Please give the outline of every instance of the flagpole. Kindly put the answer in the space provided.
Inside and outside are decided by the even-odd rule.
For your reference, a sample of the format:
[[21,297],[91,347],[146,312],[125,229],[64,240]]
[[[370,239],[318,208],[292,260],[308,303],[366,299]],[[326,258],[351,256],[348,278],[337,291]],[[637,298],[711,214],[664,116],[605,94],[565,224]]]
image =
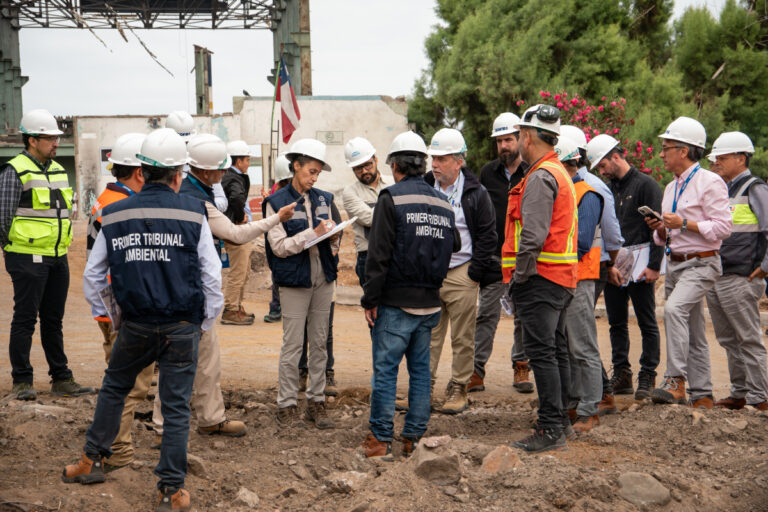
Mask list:
[[[273,148],[273,142],[272,142],[274,123],[274,114],[276,101],[276,97],[280,80],[280,74],[282,63],[282,55],[280,57],[275,75],[275,87],[273,95],[273,99],[270,124],[270,144],[269,167],[269,176],[270,180],[274,180],[274,171]],[[279,131],[277,143],[279,146]]]

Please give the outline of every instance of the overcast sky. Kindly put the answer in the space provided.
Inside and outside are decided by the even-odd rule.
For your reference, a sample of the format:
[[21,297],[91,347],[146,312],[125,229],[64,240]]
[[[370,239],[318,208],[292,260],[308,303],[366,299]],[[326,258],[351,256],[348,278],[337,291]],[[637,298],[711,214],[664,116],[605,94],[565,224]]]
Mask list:
[[[58,115],[161,114],[180,109],[194,112],[194,74],[189,74],[194,64],[193,44],[197,44],[213,50],[213,104],[215,113],[232,111],[232,97],[242,94],[244,88],[253,96],[273,95],[273,88],[266,78],[273,66],[272,35],[269,30],[146,30],[137,32],[164,65],[174,73],[173,78],[155,63],[131,34],[127,43],[114,30],[98,30],[97,34],[106,42],[108,50],[87,30],[67,29],[22,29],[20,35],[22,71],[30,80],[23,88],[24,111],[43,107]],[[434,14],[434,0],[310,0],[313,83],[313,95],[406,95],[411,92],[414,81],[425,66],[424,40],[438,20]],[[706,6],[717,13],[726,0],[688,0],[676,2],[676,16],[688,5]]]

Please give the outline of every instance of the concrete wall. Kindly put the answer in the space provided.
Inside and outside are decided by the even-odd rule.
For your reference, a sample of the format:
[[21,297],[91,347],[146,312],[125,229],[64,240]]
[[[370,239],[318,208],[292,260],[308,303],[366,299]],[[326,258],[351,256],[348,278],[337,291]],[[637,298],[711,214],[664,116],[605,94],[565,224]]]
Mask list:
[[[391,176],[391,171],[385,162],[386,153],[395,136],[409,129],[406,117],[407,105],[404,99],[394,99],[383,96],[354,96],[350,97],[318,96],[299,96],[297,100],[301,117],[300,125],[286,146],[280,139],[279,154],[287,151],[292,143],[303,138],[316,138],[327,144],[327,159],[333,170],[322,173],[316,187],[338,195],[346,185],[356,180],[352,171],[346,164],[343,151],[345,143],[352,138],[358,136],[368,139],[376,147],[379,160],[379,169],[382,174]],[[235,97],[233,110],[241,118],[241,135],[248,144],[268,144],[270,139],[269,123],[272,105],[272,97]],[[275,109],[275,120],[280,119],[279,103]]]

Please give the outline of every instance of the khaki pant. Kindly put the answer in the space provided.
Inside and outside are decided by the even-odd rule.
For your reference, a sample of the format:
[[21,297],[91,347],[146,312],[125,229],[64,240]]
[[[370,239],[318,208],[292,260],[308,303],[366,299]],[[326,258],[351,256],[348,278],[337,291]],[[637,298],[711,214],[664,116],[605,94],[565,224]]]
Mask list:
[[226,251],[229,257],[229,261],[230,267],[224,278],[224,285],[223,289],[225,310],[239,310],[243,298],[244,288],[249,276],[250,268],[250,258],[253,246],[249,243],[238,245],[225,242]]
[[440,290],[441,308],[441,314],[439,324],[431,331],[430,364],[432,380],[435,381],[438,365],[449,323],[451,327],[451,338],[453,354],[451,381],[460,384],[467,384],[473,372],[474,366],[474,337],[476,325],[476,315],[478,292],[478,283],[470,279],[468,273],[469,262],[449,270]]
[[[104,461],[112,466],[122,466],[131,463],[134,458],[134,451],[132,443],[132,430],[135,407],[145,399],[152,383],[154,364],[149,364],[137,377],[133,388],[129,393],[125,400],[119,431],[111,447],[113,455]],[[108,365],[114,343],[117,338],[118,333],[113,330],[111,322],[97,321],[104,338],[103,346],[105,353],[105,359]]]
[[[198,353],[198,363],[193,386],[193,390],[190,403],[195,412],[198,422],[198,427],[207,427],[217,425],[226,420],[224,403],[220,385],[221,371],[221,361],[218,337],[214,326],[209,331],[205,331],[200,339]],[[157,434],[162,434],[163,419],[161,411],[161,404],[158,392],[154,404],[153,417],[154,429]]]

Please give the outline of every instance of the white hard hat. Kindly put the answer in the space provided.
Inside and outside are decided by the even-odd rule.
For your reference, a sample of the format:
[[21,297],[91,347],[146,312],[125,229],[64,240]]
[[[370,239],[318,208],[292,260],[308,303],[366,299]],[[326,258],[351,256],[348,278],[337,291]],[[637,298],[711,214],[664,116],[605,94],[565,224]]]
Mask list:
[[141,163],[136,156],[140,151],[142,144],[146,137],[146,134],[136,133],[126,133],[118,138],[109,154],[108,161],[114,164],[118,164],[133,167],[139,167]]
[[433,135],[429,148],[427,152],[429,155],[436,156],[456,154],[461,154],[467,151],[466,143],[460,131],[452,128],[442,128]]
[[496,117],[494,121],[491,136],[495,138],[504,135],[518,133],[519,129],[515,126],[519,123],[520,119],[515,113],[505,112]]
[[612,150],[619,145],[619,141],[610,135],[605,134],[601,134],[591,139],[586,148],[587,152],[587,157],[590,162],[590,169],[595,169],[601,160]]
[[565,136],[560,136],[554,150],[557,155],[560,162],[566,162],[575,159],[579,159],[580,157],[579,149],[577,143],[571,139]]
[[160,128],[147,135],[142,144],[139,152],[136,156],[141,162],[153,166],[165,168],[171,168],[180,166],[187,163],[187,149],[186,144],[182,137],[172,129],[166,128]]
[[278,156],[275,165],[275,181],[278,182],[283,180],[292,178],[293,174],[290,168],[290,162],[284,153]]
[[659,138],[677,141],[692,145],[701,148],[705,148],[706,142],[706,132],[704,126],[696,120],[688,117],[679,117],[669,125],[664,133],[659,135]]
[[709,161],[715,161],[716,156],[735,153],[744,153],[753,154],[755,151],[752,141],[747,135],[741,132],[724,132],[714,141],[711,152],[708,156]]
[[228,154],[233,157],[244,156],[253,156],[250,149],[248,145],[245,141],[241,140],[237,140],[228,142],[226,148]]
[[35,136],[38,135],[62,135],[63,133],[58,127],[56,120],[53,115],[46,110],[42,109],[37,109],[28,112],[22,116],[20,127],[20,131],[24,134]]
[[349,167],[355,167],[367,161],[373,157],[375,153],[375,149],[367,139],[360,137],[356,137],[350,140],[349,140],[344,149],[344,153],[346,162]]
[[560,135],[567,137],[576,143],[579,149],[587,149],[587,143],[586,136],[583,130],[573,125],[561,125],[560,130]]
[[526,110],[516,128],[525,127],[530,127],[560,135],[560,114],[559,109],[550,105],[538,104]]
[[197,133],[193,130],[194,126],[194,121],[191,115],[185,111],[175,111],[170,113],[166,119],[165,126],[177,132],[185,141],[189,140],[191,136],[195,135]]
[[402,152],[415,152],[427,156],[427,148],[425,142],[419,135],[412,131],[408,131],[400,134],[395,137],[390,146],[389,152],[387,156],[387,161],[394,154]]
[[295,158],[299,156],[305,156],[320,161],[323,165],[322,170],[331,171],[331,167],[326,162],[326,145],[318,140],[306,138],[308,139],[300,139],[294,143],[286,154],[287,158],[292,161]]
[[227,170],[231,165],[231,158],[227,153],[227,148],[225,143],[217,136],[210,134],[200,134],[192,137],[187,144],[188,158],[189,165],[204,170]]

